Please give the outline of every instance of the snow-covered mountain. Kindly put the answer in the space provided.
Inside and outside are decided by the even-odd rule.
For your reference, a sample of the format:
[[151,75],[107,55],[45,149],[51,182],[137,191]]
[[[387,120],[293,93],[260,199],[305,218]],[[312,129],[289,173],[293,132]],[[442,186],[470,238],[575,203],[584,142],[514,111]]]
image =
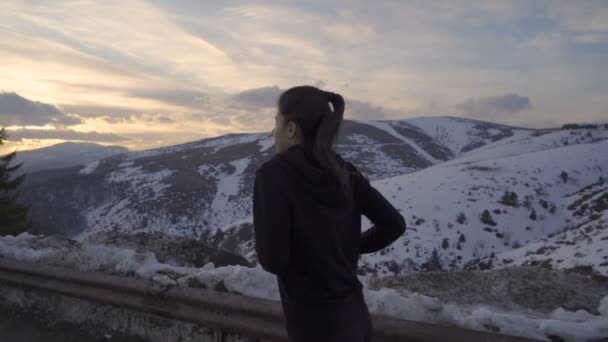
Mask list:
[[[232,134],[164,148],[118,155],[92,162],[86,166],[59,170],[51,170],[29,175],[24,186],[24,200],[32,205],[30,217],[34,224],[34,232],[56,232],[68,235],[108,230],[119,230],[124,232],[151,231],[192,238],[248,218],[251,214],[251,198],[254,172],[259,165],[274,154],[273,141],[270,133]],[[485,144],[526,130],[485,122],[451,118],[435,118],[437,131],[443,132],[440,140],[405,120],[393,121],[345,121],[340,132],[338,150],[345,158],[353,161],[372,181],[420,170],[454,157],[468,146]],[[457,141],[463,146],[455,148],[453,140]]]
[[[607,226],[602,207],[607,188],[599,182],[608,176],[608,132],[605,128],[561,130],[532,130],[452,117],[436,117],[388,121],[345,121],[338,142],[338,150],[347,160],[351,160],[404,215],[408,224],[406,234],[385,250],[362,257],[361,273],[393,274],[408,270],[500,267],[509,263],[524,264],[538,261],[524,248],[545,248],[541,254],[566,268],[579,258],[578,266],[589,264],[598,272],[608,274],[604,259],[607,254],[600,246]],[[99,232],[122,234],[149,232],[202,240],[212,248],[222,248],[254,261],[251,209],[252,182],[256,168],[274,154],[270,133],[234,134],[165,148],[113,156],[82,167],[32,174],[24,188],[25,200],[32,204],[31,216],[39,232],[58,232],[83,239]],[[364,229],[372,225],[364,218]],[[592,211],[600,207],[600,215]]]
[[509,265],[526,266],[534,266],[538,265],[553,269],[578,269],[587,273],[595,273],[594,270],[607,276],[608,272],[608,181],[605,176],[600,176],[597,182],[592,183],[573,193],[565,195],[563,198],[567,213],[566,223],[559,232],[550,233],[546,237],[519,248],[480,259],[475,259],[468,265],[467,269],[502,268]]
[[83,165],[103,158],[122,153],[129,152],[127,148],[120,146],[107,146],[91,143],[82,143],[66,142],[39,149],[17,152],[16,163],[24,163],[19,170],[21,172],[33,172],[46,169],[61,168],[79,165]]
[[[516,132],[510,137],[462,154],[457,158],[414,172],[372,182],[406,218],[408,227],[405,234],[393,244],[380,252],[362,256],[360,273],[386,275],[415,270],[485,269],[500,268],[510,265],[540,265],[557,268],[577,268],[591,273],[608,274],[608,224],[608,134],[608,129],[567,130]],[[206,239],[219,247],[230,248],[237,246],[233,251],[254,262],[255,254],[250,239],[252,224],[250,219],[233,224]],[[364,216],[364,229],[372,225]],[[242,245],[235,242],[240,236],[244,237]]]
[[[420,171],[375,182],[375,186],[401,210],[408,222],[409,229],[403,237],[382,252],[364,257],[364,264],[375,270],[380,270],[384,266],[386,273],[407,269],[436,269],[440,263],[444,269],[460,268],[484,258],[497,258],[506,265],[511,259],[519,264],[528,264],[534,259],[526,250],[553,250],[555,255],[546,254],[545,260],[552,256],[556,265],[568,266],[589,265],[599,272],[608,275],[608,249],[603,249],[601,240],[608,232],[605,201],[608,187],[602,183],[608,172],[608,130],[564,130],[541,135],[537,133],[522,133],[469,152],[455,159]],[[494,265],[487,262],[479,268],[489,268]],[[550,241],[543,240],[552,237]]]

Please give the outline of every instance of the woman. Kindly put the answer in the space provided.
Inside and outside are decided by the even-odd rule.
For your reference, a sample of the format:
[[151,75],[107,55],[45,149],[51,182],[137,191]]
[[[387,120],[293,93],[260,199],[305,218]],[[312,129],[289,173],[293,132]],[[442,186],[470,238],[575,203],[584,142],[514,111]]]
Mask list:
[[[351,163],[344,161],[334,149],[345,106],[342,96],[310,86],[298,86],[285,91],[279,98],[273,133],[277,153],[256,170],[253,197],[253,214],[256,248],[259,262],[265,270],[276,275],[289,339],[295,342],[347,341],[360,342],[371,340],[371,320],[362,292],[362,285],[356,274],[358,260],[361,253],[373,253],[389,245],[405,232],[406,226],[404,218],[369,182]],[[375,225],[361,234],[361,213]]]

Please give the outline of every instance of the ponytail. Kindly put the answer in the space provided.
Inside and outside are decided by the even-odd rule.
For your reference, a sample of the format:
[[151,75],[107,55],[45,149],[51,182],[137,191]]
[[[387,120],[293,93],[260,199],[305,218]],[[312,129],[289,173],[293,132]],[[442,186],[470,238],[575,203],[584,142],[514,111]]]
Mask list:
[[336,93],[325,91],[312,86],[297,86],[289,89],[282,93],[278,101],[279,111],[289,120],[293,120],[299,124],[303,132],[304,145],[311,146],[314,155],[319,164],[343,186],[348,183],[349,171],[338,163],[333,146],[337,141],[338,132],[344,116],[345,102],[342,96]]
[[347,181],[346,174],[337,161],[334,154],[334,145],[336,142],[340,125],[343,119],[345,104],[343,97],[338,94],[330,92],[324,92],[327,102],[331,103],[333,110],[329,110],[321,119],[320,123],[315,136],[314,145],[314,155],[322,166],[331,173],[339,181],[341,185],[345,185]]

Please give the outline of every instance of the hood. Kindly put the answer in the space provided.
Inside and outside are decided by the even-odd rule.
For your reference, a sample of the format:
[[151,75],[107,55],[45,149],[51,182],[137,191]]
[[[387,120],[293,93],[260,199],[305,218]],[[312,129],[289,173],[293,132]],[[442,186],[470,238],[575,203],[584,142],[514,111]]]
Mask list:
[[[338,207],[344,204],[347,199],[345,190],[340,185],[338,181],[330,174],[324,170],[316,159],[314,155],[311,147],[299,144],[290,146],[288,150],[276,156],[278,165],[290,176],[289,178],[296,190],[302,193],[307,194],[328,207]],[[339,154],[334,152],[339,164],[343,165],[344,161]]]

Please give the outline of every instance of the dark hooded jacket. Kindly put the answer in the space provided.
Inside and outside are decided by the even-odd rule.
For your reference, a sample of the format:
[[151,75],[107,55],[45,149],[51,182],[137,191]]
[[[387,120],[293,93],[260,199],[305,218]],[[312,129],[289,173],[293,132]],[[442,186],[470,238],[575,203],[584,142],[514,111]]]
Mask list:
[[[405,232],[406,227],[404,217],[369,182],[354,166],[335,153],[336,160],[350,172],[349,183],[345,188],[318,163],[310,147],[296,143],[284,152],[276,155],[256,170],[253,197],[253,216],[256,250],[260,264],[267,271],[277,275],[279,289],[286,320],[290,341],[369,341],[371,330],[371,322],[362,294],[362,285],[356,273],[359,254],[375,252],[389,245]],[[361,214],[369,218],[374,226],[361,234]]]

